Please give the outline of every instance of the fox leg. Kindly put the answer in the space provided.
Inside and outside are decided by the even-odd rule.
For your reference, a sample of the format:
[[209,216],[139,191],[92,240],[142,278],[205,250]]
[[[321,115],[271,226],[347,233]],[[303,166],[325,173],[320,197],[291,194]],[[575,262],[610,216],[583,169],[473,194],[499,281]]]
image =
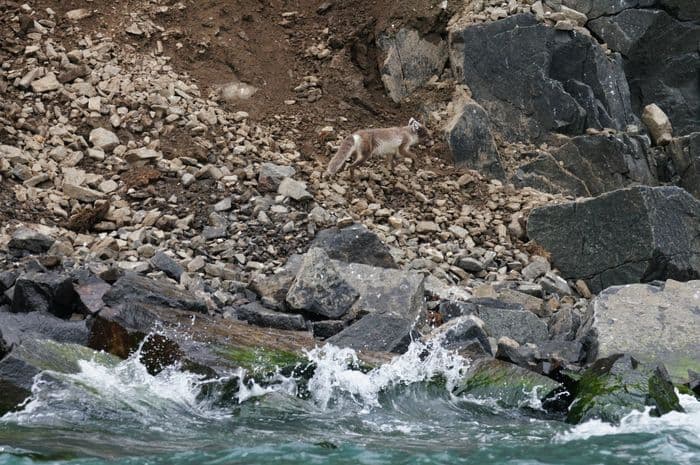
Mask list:
[[363,163],[368,159],[369,159],[372,153],[372,148],[371,144],[363,144],[356,150],[357,157],[349,166],[351,173],[351,177],[354,181],[355,177],[355,168]]
[[415,155],[414,153],[410,151],[410,144],[408,143],[404,143],[400,145],[398,150],[402,157],[408,157],[415,161]]

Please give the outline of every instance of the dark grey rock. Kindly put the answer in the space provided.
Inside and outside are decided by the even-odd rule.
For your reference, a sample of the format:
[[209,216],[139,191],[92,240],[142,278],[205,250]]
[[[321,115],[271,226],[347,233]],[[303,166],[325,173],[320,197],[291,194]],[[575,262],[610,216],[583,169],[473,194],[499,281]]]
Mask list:
[[290,330],[306,330],[306,324],[303,317],[297,314],[291,314],[274,311],[266,308],[256,302],[253,302],[242,306],[237,309],[236,314],[240,320],[246,321],[251,324],[263,327],[267,327]]
[[447,349],[458,351],[461,355],[478,356],[491,355],[491,347],[488,336],[486,332],[484,322],[474,315],[467,315],[454,318],[446,322],[431,332],[425,339],[437,342]]
[[698,199],[700,199],[700,132],[696,132],[687,136],[673,139],[670,144],[666,146],[665,150],[672,161],[674,169],[679,177],[679,185],[688,191]]
[[39,254],[47,252],[54,243],[54,239],[35,230],[24,227],[20,227],[13,233],[8,245],[11,252],[16,253],[26,253]]
[[[632,106],[636,113],[640,115],[646,105],[654,103],[665,110],[671,122],[676,135],[686,135],[697,130],[700,125],[700,56],[696,47],[700,39],[700,23],[688,21],[679,21],[663,10],[628,9],[615,16],[603,17],[589,23],[590,29],[614,50],[619,50],[625,57],[624,64],[632,100]],[[698,4],[696,1],[687,11],[694,9],[697,13]]]
[[538,208],[531,213],[528,222],[528,236],[552,254],[553,263],[561,272],[562,277],[569,279],[585,279],[592,292],[596,293],[609,286],[671,278],[685,280],[700,277],[700,203],[684,190],[676,187],[633,187],[612,192],[592,199]]
[[700,305],[697,300],[700,293],[700,281],[692,281],[684,283],[668,280],[663,287],[642,284],[610,287],[602,292],[590,303],[577,336],[582,340],[587,350],[587,362],[605,358],[617,353],[628,353],[643,362],[653,365],[664,363],[675,380],[683,380],[687,375],[687,369],[700,370]]
[[16,280],[19,275],[19,271],[11,270],[0,272],[0,292],[4,292],[14,286]]
[[138,302],[197,312],[207,312],[207,306],[203,301],[174,285],[163,281],[158,281],[132,273],[126,273],[117,280],[112,287],[103,297],[105,304],[115,307],[126,302]]
[[339,320],[324,320],[320,321],[316,321],[311,324],[313,333],[315,337],[322,339],[326,339],[338,333],[344,329],[346,325],[345,321]]
[[565,170],[551,154],[547,153],[541,153],[533,159],[519,166],[513,178],[514,184],[519,187],[530,187],[548,193],[566,193],[576,196],[587,196],[589,192],[584,182],[573,174]]
[[228,237],[227,229],[224,227],[215,227],[207,226],[203,228],[202,237],[206,240],[211,240],[220,238],[224,238]]
[[548,339],[547,325],[533,313],[526,310],[520,304],[508,304],[494,299],[482,298],[475,298],[465,302],[441,302],[439,311],[445,322],[458,316],[474,314],[485,322],[487,333],[497,339],[504,336],[511,338],[521,344],[532,342],[536,343]]
[[[613,15],[627,9],[641,7],[639,8],[652,7],[658,0],[618,0],[614,1],[606,0],[561,0],[561,4],[585,14],[590,19],[606,16]],[[673,2],[674,0],[660,0],[663,1],[669,1]],[[687,0],[675,0],[682,2]]]
[[111,285],[106,282],[96,275],[89,274],[79,278],[73,286],[78,296],[81,305],[77,306],[82,310],[81,313],[88,314],[94,314],[100,311],[105,305],[102,298],[111,288]]
[[69,318],[77,309],[78,297],[74,289],[71,277],[54,272],[44,273],[31,272],[20,276],[15,283],[12,299],[11,312],[30,312],[39,311],[52,314],[61,318]]
[[553,315],[549,324],[549,331],[550,335],[553,340],[565,340],[570,341],[576,339],[576,334],[581,322],[581,316],[570,306],[563,306],[560,310]]
[[464,270],[471,273],[477,273],[484,270],[484,265],[481,261],[476,259],[472,257],[461,257],[454,263],[459,267]]
[[334,227],[320,231],[310,245],[325,250],[330,258],[346,262],[370,265],[387,268],[398,268],[386,245],[382,243],[378,236],[370,231],[364,226],[360,224],[355,224],[339,229]]
[[561,296],[570,295],[572,294],[572,291],[566,280],[555,274],[551,272],[547,272],[540,280],[539,283],[542,287],[545,292],[553,294],[557,294]]
[[179,282],[181,276],[184,271],[183,267],[178,262],[162,251],[157,251],[150,260],[151,265],[156,269],[164,272],[169,277]]
[[258,174],[258,186],[262,192],[276,192],[283,179],[289,177],[293,177],[296,171],[292,166],[278,165],[271,163],[263,163]]
[[446,42],[438,34],[434,33],[424,37],[416,30],[409,28],[403,28],[394,34],[386,34],[379,37],[377,43],[384,56],[383,61],[380,65],[381,78],[390,97],[397,103],[425,84],[432,76],[441,74],[447,61],[448,55]]
[[0,331],[0,360],[10,351],[10,347],[9,343],[5,340],[1,330]]
[[327,339],[327,343],[340,347],[347,347],[361,351],[402,353],[406,351],[412,339],[419,337],[413,328],[414,322],[408,318],[377,313],[370,313],[335,335]]
[[47,313],[41,312],[19,313],[0,312],[0,324],[6,342],[11,345],[18,344],[25,339],[48,339],[63,343],[72,343],[82,345],[87,345],[89,337],[89,331],[87,327],[86,320],[68,321],[59,318]]
[[305,255],[297,275],[286,296],[286,301],[292,309],[310,312],[331,319],[337,319],[345,315],[360,295],[336,270],[327,254],[323,249],[312,247]]
[[[576,32],[558,31],[537,21],[534,15],[518,14],[499,21],[469,25],[450,34],[450,60],[454,75],[471,89],[473,98],[488,112],[493,128],[508,141],[539,140],[552,131],[575,135],[583,133],[589,121],[607,122],[619,130],[638,122],[630,107],[628,86],[619,55],[608,56],[593,38]],[[567,82],[574,95],[565,89]],[[595,113],[589,116],[586,108]]]
[[660,5],[678,19],[682,21],[700,21],[700,3],[695,0],[659,0]]
[[474,102],[464,102],[456,112],[454,117],[445,128],[448,145],[451,151],[454,162],[457,166],[461,166],[476,170],[495,178],[504,179],[505,173],[501,161],[490,127],[489,116],[481,106]]

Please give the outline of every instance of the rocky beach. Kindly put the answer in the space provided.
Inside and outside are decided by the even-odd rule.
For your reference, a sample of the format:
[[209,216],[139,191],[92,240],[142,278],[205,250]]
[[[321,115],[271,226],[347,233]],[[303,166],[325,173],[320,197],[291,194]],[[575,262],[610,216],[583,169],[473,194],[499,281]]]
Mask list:
[[[326,1],[0,1],[0,307],[0,441],[0,465],[34,452],[38,458],[129,457],[102,444],[37,453],[30,428],[44,415],[72,423],[52,410],[63,404],[88,417],[118,393],[92,404],[89,398],[115,376],[126,403],[132,386],[184,388],[185,405],[246,408],[271,403],[284,391],[289,403],[315,401],[314,421],[325,420],[340,391],[374,413],[385,397],[402,400],[419,412],[435,398],[449,402],[434,408],[444,416],[468,402],[498,406],[497,418],[553,422],[554,441],[566,441],[596,422],[625,430],[641,413],[670,426],[699,424],[700,367],[700,10],[695,0]],[[354,180],[346,170],[328,179],[321,175],[343,139],[357,129],[402,126],[413,116],[432,133],[393,168],[379,156],[361,166]],[[691,463],[700,457],[700,437],[682,432],[683,449],[652,454],[654,463]],[[153,418],[199,432],[193,418],[211,418],[198,410],[185,416]],[[307,432],[321,448],[337,449],[338,438],[325,438],[321,424]],[[368,463],[354,442],[340,463]],[[424,417],[423,435],[437,424],[447,440],[458,432]],[[165,456],[164,463],[208,463],[201,457]],[[397,418],[374,418],[378,439]],[[256,457],[262,463],[281,453],[305,456],[294,448]],[[476,463],[505,463],[505,455],[493,460],[467,454]],[[536,463],[595,463],[556,457]],[[466,454],[461,448],[456,457],[429,457],[425,463],[441,463]],[[109,407],[110,417],[143,406]],[[409,460],[400,452],[374,464]],[[122,368],[140,380],[119,378]],[[74,398],[76,386],[94,386]]]

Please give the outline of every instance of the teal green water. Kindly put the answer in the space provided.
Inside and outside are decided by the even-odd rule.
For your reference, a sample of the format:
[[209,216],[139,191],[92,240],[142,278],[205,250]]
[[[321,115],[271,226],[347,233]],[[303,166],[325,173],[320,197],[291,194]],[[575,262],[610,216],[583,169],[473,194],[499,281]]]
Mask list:
[[517,408],[503,408],[497,399],[454,398],[442,384],[427,382],[438,374],[450,381],[463,367],[463,360],[443,352],[421,360],[414,351],[387,366],[366,374],[346,367],[347,351],[311,353],[319,368],[307,387],[311,395],[299,398],[297,380],[275,377],[267,389],[253,384],[244,385],[238,401],[221,403],[215,394],[201,395],[203,382],[193,375],[172,370],[151,377],[134,357],[110,368],[95,361],[81,361],[81,373],[69,375],[48,372],[37,376],[32,397],[23,410],[0,418],[0,465],[31,464],[195,464],[202,465],[249,464],[456,464],[626,464],[700,464],[700,403],[688,396],[682,397],[687,413],[674,413],[655,419],[643,412],[632,413],[618,426],[593,421],[574,427],[546,417],[534,396]]

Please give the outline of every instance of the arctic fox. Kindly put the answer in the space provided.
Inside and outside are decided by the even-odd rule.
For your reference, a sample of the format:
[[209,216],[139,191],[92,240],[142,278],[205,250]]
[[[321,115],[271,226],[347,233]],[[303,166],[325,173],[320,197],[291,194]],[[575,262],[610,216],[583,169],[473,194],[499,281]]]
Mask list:
[[344,139],[334,156],[330,161],[324,176],[329,177],[337,173],[346,161],[356,152],[356,159],[348,166],[354,178],[354,169],[373,155],[387,155],[390,165],[394,167],[394,156],[398,154],[413,158],[413,154],[409,150],[411,146],[428,137],[429,133],[427,129],[412,117],[407,126],[399,127],[358,130]]

